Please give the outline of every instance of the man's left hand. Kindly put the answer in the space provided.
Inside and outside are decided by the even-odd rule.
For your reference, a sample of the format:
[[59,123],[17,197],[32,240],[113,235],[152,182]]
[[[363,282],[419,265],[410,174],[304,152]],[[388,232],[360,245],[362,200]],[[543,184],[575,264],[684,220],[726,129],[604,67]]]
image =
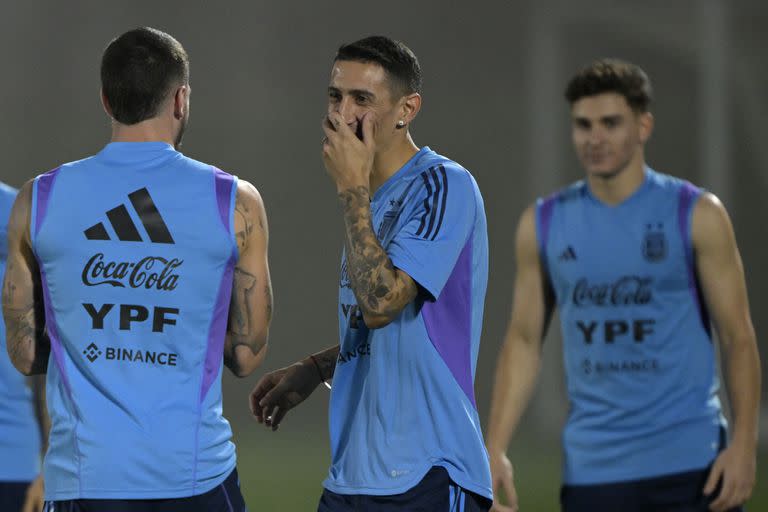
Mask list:
[[21,512],[42,512],[44,507],[44,483],[42,475],[40,475],[31,483],[27,490],[25,501]]
[[755,481],[756,463],[756,457],[755,450],[734,442],[731,446],[727,447],[716,459],[712,467],[708,478],[703,490],[704,495],[709,496],[714,492],[719,482],[722,481],[720,492],[715,497],[709,507],[713,512],[725,512],[746,502],[751,495]]

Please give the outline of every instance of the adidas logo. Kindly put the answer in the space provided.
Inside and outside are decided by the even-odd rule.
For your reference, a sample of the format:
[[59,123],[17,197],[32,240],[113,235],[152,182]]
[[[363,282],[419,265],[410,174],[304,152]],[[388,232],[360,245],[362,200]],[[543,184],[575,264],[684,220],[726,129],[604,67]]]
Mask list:
[[573,261],[577,260],[576,252],[570,244],[559,256],[558,259],[560,261]]
[[[160,213],[156,207],[147,189],[143,188],[128,194],[131,203],[142,223],[152,243],[174,244],[175,243]],[[142,242],[143,240],[125,205],[122,204],[106,212],[107,218],[119,240],[126,242]],[[83,231],[88,240],[112,240],[103,223],[100,222]]]

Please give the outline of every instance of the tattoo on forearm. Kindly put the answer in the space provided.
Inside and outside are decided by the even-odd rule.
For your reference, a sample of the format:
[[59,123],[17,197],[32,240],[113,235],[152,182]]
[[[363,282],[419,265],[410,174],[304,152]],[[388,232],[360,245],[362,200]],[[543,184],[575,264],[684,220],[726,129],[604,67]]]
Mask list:
[[13,261],[9,261],[7,270],[8,276],[3,287],[3,302],[4,318],[6,326],[6,343],[9,356],[16,366],[27,367],[30,374],[41,374],[46,372],[50,353],[50,340],[45,328],[42,296],[35,299],[35,295],[39,294],[39,285],[33,287],[33,293],[28,297],[18,293],[18,289],[10,276],[15,272]]
[[234,334],[245,336],[252,332],[251,319],[251,313],[255,290],[257,282],[256,277],[248,272],[236,266],[234,272],[234,284],[233,295],[230,306],[230,319],[231,317],[230,331]]
[[370,210],[370,193],[364,186],[343,191],[338,195],[342,203],[346,230],[345,237],[347,264],[351,284],[360,306],[372,312],[381,313],[381,307],[386,304],[399,303],[406,297],[407,291],[401,280],[398,279],[395,269],[389,257],[380,244],[373,229]]
[[[264,341],[257,335],[256,328],[253,324],[251,313],[254,307],[258,285],[257,278],[252,274],[236,266],[234,272],[234,283],[232,297],[230,303],[229,321],[227,330],[229,339],[224,356],[226,365],[236,371],[237,367],[235,353],[237,346],[246,346],[255,356],[264,347]],[[267,303],[267,312],[271,312],[271,302]]]

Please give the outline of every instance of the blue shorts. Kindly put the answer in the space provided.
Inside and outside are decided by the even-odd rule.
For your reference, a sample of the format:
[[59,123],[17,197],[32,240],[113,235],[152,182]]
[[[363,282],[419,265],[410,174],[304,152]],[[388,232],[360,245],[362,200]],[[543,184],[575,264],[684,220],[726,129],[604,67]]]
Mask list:
[[21,512],[26,496],[27,490],[31,483],[32,482],[0,482],[0,511],[17,512]]
[[[709,468],[643,479],[606,484],[586,485],[564,485],[561,490],[561,504],[563,512],[612,512],[618,510],[624,512],[709,512],[709,505],[720,492],[721,483],[718,484],[711,497],[703,496],[703,489],[710,472]],[[719,448],[722,452],[727,442],[726,429],[720,428]],[[743,512],[743,507],[736,507],[727,512]]]
[[486,498],[466,490],[452,482],[447,471],[441,467],[433,467],[418,484],[406,492],[401,494],[384,496],[366,495],[340,495],[325,489],[321,497],[317,512],[398,512],[402,511],[415,512],[487,512],[493,503]]
[[[561,492],[562,512],[616,512],[709,512],[709,505],[719,493],[720,485],[714,492],[711,498],[704,496],[702,491],[709,474],[709,469],[687,472],[646,479],[597,485],[564,485]],[[743,508],[737,507],[728,512],[742,512]]]
[[238,474],[235,468],[222,484],[203,494],[190,497],[169,499],[131,500],[114,500],[84,499],[64,501],[52,501],[46,502],[43,512],[248,512],[240,490]]

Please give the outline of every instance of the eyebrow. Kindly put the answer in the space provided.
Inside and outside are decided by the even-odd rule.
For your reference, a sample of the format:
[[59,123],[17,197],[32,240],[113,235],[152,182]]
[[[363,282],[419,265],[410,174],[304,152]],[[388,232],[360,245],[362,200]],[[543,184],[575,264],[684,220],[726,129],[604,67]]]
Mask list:
[[624,117],[620,114],[612,114],[614,115],[609,115],[601,117],[600,121],[604,122],[609,121],[618,121],[622,119]]
[[[375,94],[369,91],[361,89],[353,89],[346,91],[346,93],[355,96],[362,96],[372,101],[376,98]],[[328,86],[328,93],[337,93],[341,94],[345,92],[338,88],[333,86]]]
[[[612,115],[602,116],[595,121],[599,122],[603,122],[612,121],[616,122],[621,120],[624,117],[620,114],[614,114]],[[576,116],[572,118],[574,122],[580,124],[592,124],[593,120],[586,117],[580,116]]]

